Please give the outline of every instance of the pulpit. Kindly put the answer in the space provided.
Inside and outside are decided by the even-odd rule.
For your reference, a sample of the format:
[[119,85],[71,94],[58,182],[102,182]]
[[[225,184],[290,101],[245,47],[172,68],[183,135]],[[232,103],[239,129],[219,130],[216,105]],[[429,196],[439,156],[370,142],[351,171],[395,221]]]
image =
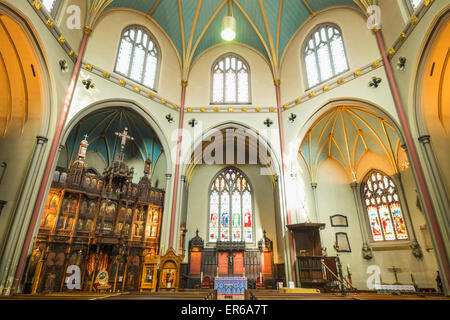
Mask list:
[[314,288],[323,289],[327,281],[325,280],[322,263],[323,259],[322,252],[322,248],[320,236],[320,230],[324,229],[325,224],[313,223],[303,223],[299,224],[289,225],[286,227],[291,231],[294,240],[296,256],[299,273],[299,282],[302,288]]

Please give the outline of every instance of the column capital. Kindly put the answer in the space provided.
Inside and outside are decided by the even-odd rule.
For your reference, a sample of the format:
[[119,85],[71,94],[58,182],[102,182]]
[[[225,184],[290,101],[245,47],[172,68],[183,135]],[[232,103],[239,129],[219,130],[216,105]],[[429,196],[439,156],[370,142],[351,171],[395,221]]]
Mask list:
[[274,79],[274,85],[278,87],[279,87],[281,82],[280,79]]
[[42,136],[38,136],[36,137],[37,141],[37,144],[44,144],[48,142],[48,138]]
[[406,152],[408,149],[406,143],[402,144],[401,143],[401,148]]
[[181,175],[181,182],[182,180],[185,184],[186,182],[186,176],[185,175]]
[[312,189],[316,189],[317,187],[317,182],[312,182],[311,185]]
[[358,183],[357,182],[353,182],[351,183],[350,184],[351,188],[356,189],[358,185]]
[[172,176],[172,174],[170,173],[166,173],[165,175],[167,180],[170,180]]
[[58,148],[58,152],[60,152],[66,147],[64,145],[60,145]]
[[183,87],[187,87],[188,85],[188,80],[183,80],[182,79],[181,84]]
[[419,142],[421,142],[423,145],[428,144],[431,142],[430,135],[424,135],[418,138]]

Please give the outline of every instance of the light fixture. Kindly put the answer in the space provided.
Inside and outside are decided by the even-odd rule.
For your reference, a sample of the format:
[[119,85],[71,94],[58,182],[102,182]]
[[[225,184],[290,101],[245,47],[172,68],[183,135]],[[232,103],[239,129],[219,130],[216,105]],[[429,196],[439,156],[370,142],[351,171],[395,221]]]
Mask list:
[[232,4],[231,0],[229,0],[228,3],[228,15],[224,17],[223,21],[222,22],[222,28],[221,37],[226,41],[231,41],[235,39],[236,33],[236,20],[233,16],[232,9]]
[[236,19],[232,16],[225,16],[222,22],[222,30],[221,34],[222,38],[226,41],[233,41],[236,35]]

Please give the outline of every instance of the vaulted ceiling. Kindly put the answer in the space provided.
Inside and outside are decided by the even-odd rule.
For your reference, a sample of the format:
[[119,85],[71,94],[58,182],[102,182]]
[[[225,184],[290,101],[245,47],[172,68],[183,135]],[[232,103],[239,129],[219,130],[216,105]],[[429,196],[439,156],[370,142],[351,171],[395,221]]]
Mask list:
[[[69,165],[76,160],[80,142],[84,139],[84,135],[88,136],[87,140],[89,143],[88,151],[95,151],[101,154],[108,166],[114,160],[115,156],[120,150],[120,141],[114,133],[123,131],[127,126],[128,130],[128,134],[135,139],[131,142],[127,143],[125,151],[125,160],[136,157],[144,161],[147,159],[152,159],[154,165],[159,156],[163,151],[157,136],[144,119],[132,110],[125,108],[107,108],[89,115],[82,119],[72,130],[66,142],[65,147],[68,155]],[[89,156],[86,161],[89,163]]]
[[394,172],[397,172],[397,152],[400,142],[399,138],[394,126],[388,121],[373,111],[353,106],[340,106],[330,110],[318,118],[311,127],[304,139],[299,151],[304,158],[310,170],[312,179],[315,180],[318,168],[322,160],[328,158],[332,158],[338,161],[347,171],[349,175],[356,174],[358,162],[366,152],[372,151],[386,157],[390,162]]
[[231,11],[237,22],[235,42],[239,42],[250,46],[258,50],[272,63],[272,67],[276,68],[290,40],[298,28],[311,16],[324,9],[337,6],[348,6],[357,7],[352,0],[201,0],[114,0],[107,8],[131,8],[142,12],[156,21],[166,32],[174,44],[182,60],[184,65],[188,65],[202,52],[208,48],[225,41],[221,38],[222,19]]

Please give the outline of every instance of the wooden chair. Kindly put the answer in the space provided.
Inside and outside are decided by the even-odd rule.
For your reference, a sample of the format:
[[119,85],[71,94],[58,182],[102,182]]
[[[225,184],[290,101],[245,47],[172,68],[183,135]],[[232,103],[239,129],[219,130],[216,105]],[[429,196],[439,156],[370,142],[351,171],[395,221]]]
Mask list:
[[209,276],[205,276],[202,281],[201,288],[205,288],[210,289],[211,287],[211,280]]
[[258,276],[260,277],[257,277],[256,282],[256,288],[259,289],[263,289],[265,288],[264,279],[262,276]]

